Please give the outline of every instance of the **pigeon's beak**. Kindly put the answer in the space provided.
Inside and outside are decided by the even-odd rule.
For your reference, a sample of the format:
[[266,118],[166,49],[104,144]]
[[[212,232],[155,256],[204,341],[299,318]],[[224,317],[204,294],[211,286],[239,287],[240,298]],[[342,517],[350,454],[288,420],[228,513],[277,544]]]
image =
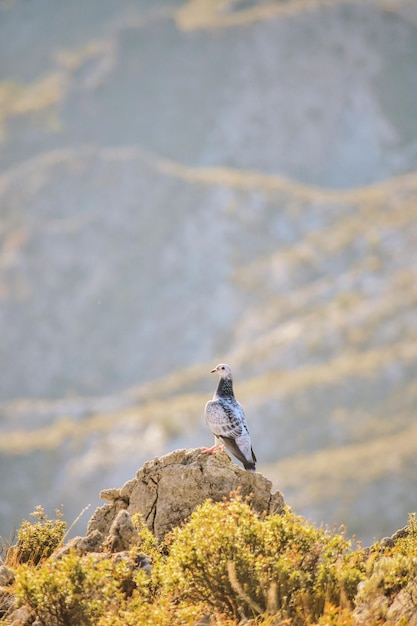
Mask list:
[[218,370],[215,369],[211,370],[210,374],[211,373],[216,373],[216,371]]

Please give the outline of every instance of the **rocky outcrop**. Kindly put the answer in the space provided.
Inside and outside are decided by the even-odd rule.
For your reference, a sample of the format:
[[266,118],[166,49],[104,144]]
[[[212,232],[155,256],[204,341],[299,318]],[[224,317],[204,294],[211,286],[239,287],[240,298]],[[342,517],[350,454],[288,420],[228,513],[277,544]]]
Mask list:
[[100,495],[107,503],[97,509],[89,521],[86,537],[74,537],[54,554],[54,558],[60,558],[71,550],[75,550],[78,555],[93,552],[119,553],[128,550],[137,543],[137,534],[131,520],[132,515],[139,513],[147,526],[154,534],[158,540],[162,540],[167,532],[187,519],[196,507],[208,499],[220,501],[237,492],[249,501],[253,509],[260,513],[274,514],[283,512],[284,502],[282,494],[278,491],[272,493],[272,483],[260,473],[247,472],[236,465],[225,452],[218,451],[213,455],[202,453],[200,448],[189,450],[178,450],[146,463],[138,471],[134,479],[128,481],[120,488],[112,488],[103,490]]
[[[251,505],[256,511],[271,514],[283,511],[284,502],[282,494],[278,492],[272,493],[272,483],[260,473],[249,473],[234,464],[225,452],[218,451],[213,455],[202,454],[200,448],[190,450],[178,450],[147,463],[138,471],[135,477],[120,488],[106,489],[100,493],[101,497],[109,502],[95,511],[88,525],[87,537],[100,537],[106,545],[120,536],[121,529],[120,522],[114,527],[115,520],[127,522],[127,518],[120,517],[122,510],[130,514],[140,513],[149,528],[160,541],[169,530],[185,521],[196,507],[208,499],[220,501],[238,490],[242,497],[248,497]],[[109,533],[114,539],[108,539]]]
[[[144,464],[133,479],[127,482],[120,488],[106,489],[99,495],[108,502],[96,510],[88,525],[86,537],[74,537],[55,552],[51,558],[60,559],[72,549],[81,557],[87,553],[93,553],[96,559],[124,560],[132,573],[139,568],[149,573],[152,567],[151,560],[141,552],[137,532],[132,522],[131,515],[140,513],[145,523],[158,540],[162,540],[168,531],[184,522],[198,505],[208,499],[220,501],[236,493],[246,498],[252,507],[260,513],[274,514],[283,512],[284,502],[281,492],[272,493],[272,483],[260,473],[247,472],[234,464],[225,452],[217,451],[214,455],[202,454],[201,449],[176,451]],[[4,589],[0,604],[3,608],[3,614],[8,613],[8,624],[15,626],[26,626],[32,623],[33,616],[27,606],[17,608],[14,596]],[[14,580],[14,573],[3,565],[0,569],[0,584],[9,585]],[[134,587],[130,588],[125,590],[129,595]],[[129,551],[136,544],[137,551]]]
[[379,584],[375,584],[373,589],[368,591],[365,597],[363,597],[360,590],[357,599],[357,604],[353,612],[354,622],[355,626],[368,626],[371,624],[384,624],[388,626],[395,626],[399,624],[403,624],[409,626],[417,626],[417,608],[415,600],[415,591],[417,587],[417,579],[412,580],[389,598],[384,592],[383,578],[381,577]]

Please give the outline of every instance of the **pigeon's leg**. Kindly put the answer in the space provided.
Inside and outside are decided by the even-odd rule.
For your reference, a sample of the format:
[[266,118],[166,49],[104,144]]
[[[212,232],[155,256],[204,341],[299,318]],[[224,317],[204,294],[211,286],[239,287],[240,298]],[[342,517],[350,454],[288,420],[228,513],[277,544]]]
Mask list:
[[201,452],[204,454],[214,454],[217,449],[224,449],[224,446],[219,444],[216,444],[209,448],[205,447],[203,447],[201,448]]
[[217,449],[225,450],[224,445],[216,436],[215,438],[215,444],[211,447],[210,448],[204,447],[201,448],[201,452],[204,454],[214,454]]

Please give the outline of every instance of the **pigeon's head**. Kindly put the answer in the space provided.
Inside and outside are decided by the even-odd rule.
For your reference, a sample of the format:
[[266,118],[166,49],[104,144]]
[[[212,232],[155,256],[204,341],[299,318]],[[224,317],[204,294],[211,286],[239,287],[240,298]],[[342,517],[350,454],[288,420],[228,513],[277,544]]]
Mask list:
[[219,363],[212,371],[211,369],[211,373],[216,373],[222,378],[224,378],[231,377],[232,373],[232,371],[229,365],[223,363]]

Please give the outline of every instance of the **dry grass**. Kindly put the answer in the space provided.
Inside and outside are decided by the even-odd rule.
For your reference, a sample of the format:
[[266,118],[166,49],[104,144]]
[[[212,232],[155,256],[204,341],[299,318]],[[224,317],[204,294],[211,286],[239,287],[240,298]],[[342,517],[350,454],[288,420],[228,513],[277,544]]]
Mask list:
[[[261,2],[250,8],[240,9],[237,0],[190,0],[177,11],[176,21],[179,28],[184,31],[205,28],[224,28],[244,26],[256,22],[270,19],[292,17],[302,13],[314,11],[327,6],[334,6],[335,0],[292,0],[288,2]],[[360,0],[350,0],[351,5]]]

